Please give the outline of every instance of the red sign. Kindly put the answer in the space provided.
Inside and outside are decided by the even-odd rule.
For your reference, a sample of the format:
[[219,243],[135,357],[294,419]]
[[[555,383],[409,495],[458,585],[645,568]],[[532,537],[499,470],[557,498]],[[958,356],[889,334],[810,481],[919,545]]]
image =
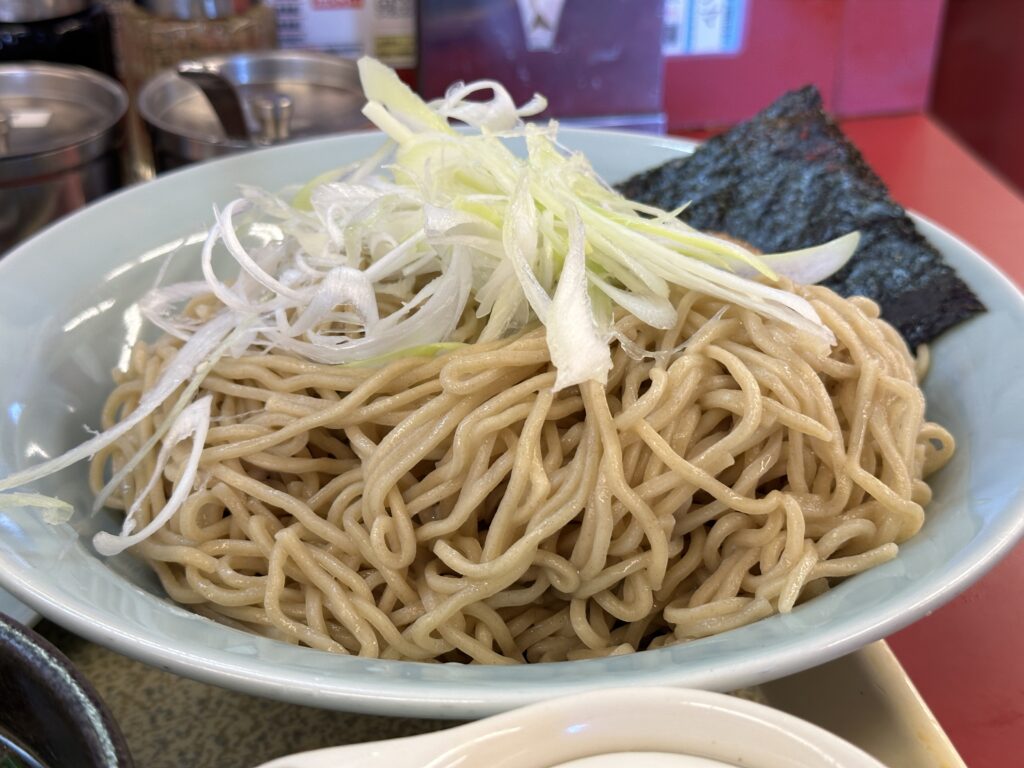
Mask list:
[[331,10],[354,9],[358,9],[362,8],[364,4],[364,0],[311,0],[313,10]]

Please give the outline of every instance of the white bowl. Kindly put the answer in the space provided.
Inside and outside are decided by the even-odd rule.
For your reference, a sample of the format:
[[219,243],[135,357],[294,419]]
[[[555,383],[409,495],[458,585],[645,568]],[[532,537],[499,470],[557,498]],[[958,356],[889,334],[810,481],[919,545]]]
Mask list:
[[552,700],[447,730],[414,737],[311,751],[273,760],[258,768],[457,768],[467,766],[495,768],[811,768],[884,768],[874,758],[821,728],[775,709],[727,695],[687,689],[652,688],[648,689],[610,689]]
[[39,618],[38,614],[30,608],[17,600],[6,591],[0,589],[0,613],[4,614],[24,625],[29,626],[33,625]]
[[[127,554],[105,561],[89,545],[93,532],[121,525],[113,513],[87,514],[91,501],[84,466],[76,466],[39,486],[73,503],[80,512],[69,526],[49,527],[34,510],[0,510],[0,584],[43,615],[117,651],[180,674],[254,694],[310,705],[386,714],[471,718],[593,688],[669,685],[726,690],[776,678],[829,660],[891,633],[949,600],[989,569],[1015,543],[1024,525],[1024,475],[1018,468],[1024,430],[1024,363],[1020,355],[1024,326],[1024,301],[1015,288],[977,253],[936,226],[918,218],[919,226],[981,297],[991,311],[947,333],[933,348],[934,365],[926,384],[930,416],[950,427],[961,446],[952,462],[933,480],[935,495],[922,531],[889,563],[855,577],[791,612],[724,634],[660,650],[607,659],[514,667],[420,664],[336,656],[243,633],[198,616],[168,601],[146,566]],[[181,245],[167,277],[175,280],[193,272],[196,243],[212,220],[211,206],[235,198],[238,182],[274,189],[304,180],[370,152],[382,140],[376,134],[357,134],[293,144],[193,167],[110,197],[41,233],[0,261],[0,344],[6,364],[0,374],[0,475],[57,454],[82,441],[111,386],[109,372],[140,331],[135,301],[153,282],[167,252]],[[563,142],[586,153],[604,177],[613,181],[691,150],[692,143],[641,135],[565,130]]]

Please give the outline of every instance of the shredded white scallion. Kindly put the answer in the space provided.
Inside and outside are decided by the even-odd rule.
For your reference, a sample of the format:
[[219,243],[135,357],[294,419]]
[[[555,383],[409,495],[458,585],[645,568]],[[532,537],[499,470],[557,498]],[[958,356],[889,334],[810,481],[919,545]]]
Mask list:
[[[371,365],[409,354],[435,354],[458,346],[450,337],[467,310],[485,320],[480,341],[499,339],[535,322],[544,324],[559,389],[590,381],[604,382],[611,366],[612,322],[616,305],[656,328],[670,328],[677,318],[669,296],[673,285],[701,291],[801,328],[827,344],[835,341],[808,301],[749,277],[772,278],[775,273],[816,280],[841,268],[857,246],[856,232],[819,247],[760,257],[737,243],[694,230],[671,213],[624,199],[599,177],[582,154],[567,151],[558,141],[558,126],[522,123],[546,107],[541,96],[518,108],[505,88],[493,80],[452,86],[443,99],[427,104],[404,85],[392,70],[368,57],[358,67],[368,103],[363,111],[390,140],[366,158],[315,178],[287,200],[266,191],[243,187],[239,198],[218,209],[199,259],[204,280],[156,288],[139,302],[143,316],[184,343],[157,383],[122,422],[59,457],[0,480],[0,491],[24,486],[89,456],[123,436],[178,391],[178,399],[167,421],[128,463],[133,466],[162,442],[152,483],[158,482],[172,446],[191,438],[193,448],[167,505],[145,529],[134,534],[132,509],[121,535],[99,534],[94,541],[99,552],[112,555],[142,540],[165,523],[197,477],[199,457],[209,424],[209,397],[191,402],[205,373],[221,355],[283,351],[321,363]],[[224,307],[207,320],[183,311],[187,302],[204,294],[213,294]],[[233,260],[237,274],[223,278],[214,267],[216,254]],[[256,223],[264,235],[253,245],[245,230]],[[99,496],[102,501],[129,470],[122,470]],[[29,496],[8,495],[3,503],[31,503]],[[401,303],[385,312],[380,298]],[[466,124],[457,131],[449,120]]]
[[24,507],[37,508],[43,510],[43,517],[45,522],[56,525],[68,522],[71,518],[74,510],[71,504],[56,498],[36,493],[26,493],[9,492],[0,494],[0,508]]
[[[113,556],[146,539],[162,527],[180,508],[192,491],[198,472],[199,462],[210,424],[212,396],[206,395],[184,409],[176,418],[165,437],[158,456],[154,470],[146,486],[137,494],[136,499],[126,515],[120,535],[114,535],[101,530],[93,538],[93,545],[101,555]],[[156,482],[161,479],[172,449],[189,438],[192,442],[191,450],[171,495],[162,509],[141,531],[135,532],[135,517]]]

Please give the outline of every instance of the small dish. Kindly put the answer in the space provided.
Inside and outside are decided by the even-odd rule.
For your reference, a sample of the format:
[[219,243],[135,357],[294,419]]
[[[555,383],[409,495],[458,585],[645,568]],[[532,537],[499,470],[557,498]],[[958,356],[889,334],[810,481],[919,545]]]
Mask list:
[[696,690],[660,687],[647,689],[609,689],[548,701],[444,731],[414,737],[299,753],[263,764],[260,768],[450,768],[482,764],[494,768],[609,768],[626,765],[639,768],[883,768],[874,758],[821,728],[767,706],[731,696]]
[[52,767],[77,766],[84,768],[131,768],[133,764],[126,743],[112,717],[92,687],[64,655],[41,636],[10,619],[0,615],[0,759],[10,753],[13,757],[10,763],[0,760],[0,765]]

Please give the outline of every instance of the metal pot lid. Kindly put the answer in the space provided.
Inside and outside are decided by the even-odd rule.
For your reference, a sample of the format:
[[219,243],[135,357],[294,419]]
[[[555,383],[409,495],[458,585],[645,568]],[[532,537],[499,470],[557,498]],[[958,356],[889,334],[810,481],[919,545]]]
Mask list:
[[109,148],[113,142],[112,130],[125,115],[128,105],[127,93],[116,81],[92,70],[75,66],[31,63],[0,65],[0,182],[23,179],[60,171],[86,162]]
[[136,4],[146,9],[155,15],[164,18],[184,20],[203,19],[221,19],[245,13],[254,6],[259,4],[259,0],[135,0]]
[[7,23],[28,23],[58,18],[74,14],[86,9],[93,4],[92,0],[0,0],[0,22]]
[[287,105],[286,124],[270,141],[308,137],[367,127],[368,123],[361,113],[365,100],[359,82],[355,61],[326,54],[292,51],[266,51],[204,58],[195,62],[219,74],[233,85],[238,95],[251,141],[229,139],[209,100],[198,86],[172,71],[162,72],[147,82],[140,92],[138,103],[141,115],[152,128],[189,141],[231,149],[243,149],[266,142],[267,104],[276,106],[274,120],[281,122],[281,105]]

